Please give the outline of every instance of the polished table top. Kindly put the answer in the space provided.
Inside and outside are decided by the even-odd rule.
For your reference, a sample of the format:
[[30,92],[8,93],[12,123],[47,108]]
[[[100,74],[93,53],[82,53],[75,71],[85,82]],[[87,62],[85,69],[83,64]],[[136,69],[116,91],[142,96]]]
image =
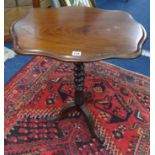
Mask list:
[[114,11],[83,7],[61,7],[63,8],[52,9],[34,8],[25,16],[19,20],[14,23],[11,28],[11,32],[14,42],[14,47],[15,51],[21,54],[34,55],[41,55],[46,56],[64,61],[75,62],[87,62],[110,58],[132,58],[136,57],[141,54],[141,49],[144,42],[146,38],[146,34],[145,30],[142,25],[135,21],[128,13],[121,11]]

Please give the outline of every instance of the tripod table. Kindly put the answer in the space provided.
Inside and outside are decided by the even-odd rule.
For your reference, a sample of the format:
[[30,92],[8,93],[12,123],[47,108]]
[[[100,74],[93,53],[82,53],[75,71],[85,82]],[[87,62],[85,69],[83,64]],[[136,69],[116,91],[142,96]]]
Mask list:
[[84,64],[87,63],[101,60],[111,58],[134,58],[140,55],[141,53],[142,46],[146,38],[146,34],[145,30],[142,25],[135,21],[128,13],[121,11],[117,11],[103,10],[94,8],[80,7],[63,7],[61,8],[54,9],[49,8],[47,9],[35,8],[31,9],[29,13],[24,17],[17,21],[12,24],[11,29],[11,33],[13,38],[14,46],[15,51],[20,54],[27,55],[45,56],[52,59],[56,59],[60,61],[64,61],[74,63],[74,71],[75,93],[74,103],[72,103],[64,107],[60,113],[58,119],[62,118],[69,110],[77,108],[83,113],[88,123],[90,130],[95,137],[101,142],[103,142],[103,139],[100,135],[95,128],[95,124],[91,115],[91,114],[85,105],[84,95],[85,95],[84,89],[85,73]]

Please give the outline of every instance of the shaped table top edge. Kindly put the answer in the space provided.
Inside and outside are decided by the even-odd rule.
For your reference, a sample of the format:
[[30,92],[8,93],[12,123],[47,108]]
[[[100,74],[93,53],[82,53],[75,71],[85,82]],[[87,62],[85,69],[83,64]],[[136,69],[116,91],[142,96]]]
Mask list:
[[[117,12],[121,12],[127,14],[130,19],[134,21],[141,26],[143,32],[143,36],[142,37],[137,45],[137,49],[134,51],[128,53],[123,54],[118,51],[110,54],[105,52],[105,53],[100,54],[99,56],[95,56],[95,59],[94,56],[79,57],[68,55],[63,55],[55,54],[58,52],[54,51],[54,52],[46,50],[36,49],[25,49],[21,48],[19,44],[18,43],[18,38],[14,29],[14,26],[19,20],[16,21],[11,25],[10,30],[13,40],[13,46],[15,51],[20,54],[25,55],[33,55],[44,56],[56,59],[63,61],[72,62],[89,62],[96,61],[104,59],[115,58],[119,58],[123,59],[134,58],[139,57],[137,56],[141,55],[142,49],[142,45],[144,44],[147,35],[145,30],[143,26],[134,19],[131,15],[124,11],[116,10],[104,10],[104,11]],[[25,16],[20,19],[23,19],[31,12],[29,11]],[[62,9],[60,8],[51,8],[54,9]],[[98,9],[96,10],[101,10],[103,11],[103,9]],[[35,9],[33,8],[34,9],[30,9],[33,10]],[[38,8],[34,8],[36,9],[38,9]],[[65,8],[67,8],[66,6]]]

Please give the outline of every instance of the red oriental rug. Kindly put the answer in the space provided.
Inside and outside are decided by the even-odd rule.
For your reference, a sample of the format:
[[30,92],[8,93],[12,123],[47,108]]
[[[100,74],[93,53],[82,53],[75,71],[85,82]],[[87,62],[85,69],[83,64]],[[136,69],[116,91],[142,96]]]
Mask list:
[[86,63],[86,73],[85,92],[89,92],[89,96],[87,100],[87,106],[92,114],[94,119],[96,128],[100,134],[104,139],[104,143],[100,144],[97,139],[93,138],[89,131],[84,116],[77,111],[68,114],[65,119],[58,122],[51,121],[51,118],[57,115],[63,107],[63,106],[72,102],[74,97],[73,70],[73,64],[61,62],[43,57],[36,57],[31,61],[17,74],[13,78],[5,87],[5,155],[89,155],[149,155],[149,79],[139,74],[133,73],[109,64],[100,62],[90,63]]

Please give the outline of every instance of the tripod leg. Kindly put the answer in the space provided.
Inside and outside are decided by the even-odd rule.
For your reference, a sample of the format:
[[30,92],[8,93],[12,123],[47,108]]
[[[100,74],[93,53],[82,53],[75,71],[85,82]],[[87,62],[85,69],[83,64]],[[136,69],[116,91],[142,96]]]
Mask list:
[[68,104],[65,106],[63,108],[60,112],[59,114],[54,117],[49,117],[48,119],[52,121],[58,121],[63,119],[63,117],[64,119],[66,115],[67,117],[67,115],[70,111],[75,109],[76,111],[77,107],[74,103],[70,103],[72,104]]
[[84,115],[87,122],[87,124],[92,135],[100,141],[101,144],[102,142],[103,144],[104,140],[100,135],[99,133],[95,128],[95,124],[91,115],[91,114],[85,105],[84,104],[80,106],[80,109]]
[[60,120],[64,118],[65,118],[65,117],[70,111],[74,110],[78,110],[78,107],[73,103],[66,105],[62,110],[59,115],[59,118],[58,119]]

